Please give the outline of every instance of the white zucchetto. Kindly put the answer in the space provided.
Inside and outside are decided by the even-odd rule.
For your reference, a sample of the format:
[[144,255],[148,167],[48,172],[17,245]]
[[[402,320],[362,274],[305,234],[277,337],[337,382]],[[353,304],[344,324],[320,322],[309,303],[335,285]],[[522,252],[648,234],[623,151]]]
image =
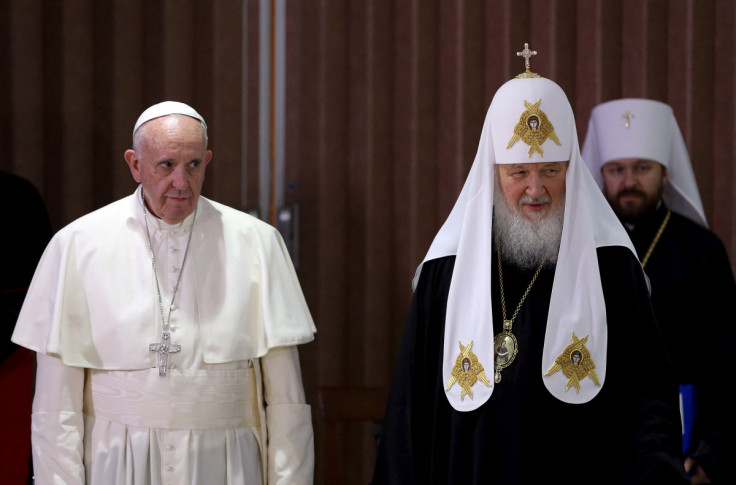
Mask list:
[[143,111],[136,122],[133,131],[134,135],[140,126],[153,119],[169,115],[184,115],[196,119],[201,122],[206,132],[206,123],[201,115],[189,105],[175,101],[165,101],[151,106]]

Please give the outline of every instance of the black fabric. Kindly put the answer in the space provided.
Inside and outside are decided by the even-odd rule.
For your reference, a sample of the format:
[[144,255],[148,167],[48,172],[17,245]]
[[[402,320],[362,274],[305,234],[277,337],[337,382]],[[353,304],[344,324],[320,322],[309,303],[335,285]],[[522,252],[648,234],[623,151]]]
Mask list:
[[[543,384],[541,357],[554,269],[543,270],[513,325],[520,351],[513,363],[502,372],[502,380],[489,400],[476,411],[456,412],[446,399],[441,369],[446,303],[455,257],[448,257],[426,262],[412,301],[386,411],[373,484],[436,484],[617,483],[689,483],[682,468],[676,386],[667,377],[670,370],[652,314],[644,280],[635,257],[625,248],[600,248],[598,252],[608,319],[608,359],[606,380],[598,396],[587,404],[566,404],[551,396]],[[532,272],[521,272],[504,265],[504,282],[509,316],[532,278]],[[500,321],[500,295],[494,294],[494,320]],[[485,363],[486,373],[492,378],[492,364]]]
[[[669,220],[645,267],[652,286],[651,300],[667,349],[674,362],[678,381],[684,384],[694,384],[697,411],[692,432],[692,444],[686,454],[695,458],[715,483],[736,483],[736,474],[732,462],[736,448],[734,444],[736,428],[729,401],[722,395],[727,384],[736,374],[736,367],[727,354],[734,348],[734,320],[731,306],[736,299],[736,286],[725,246],[715,234],[673,211]],[[641,220],[629,234],[640,257],[646,254],[667,213],[667,208],[662,204],[658,209]]]
[[43,200],[33,185],[25,179],[6,172],[0,172],[0,204],[4,209],[4,227],[3,236],[0,240],[0,253],[3,258],[3,267],[0,273],[0,363],[17,347],[9,341],[28,287],[39,260],[52,235],[48,216]]

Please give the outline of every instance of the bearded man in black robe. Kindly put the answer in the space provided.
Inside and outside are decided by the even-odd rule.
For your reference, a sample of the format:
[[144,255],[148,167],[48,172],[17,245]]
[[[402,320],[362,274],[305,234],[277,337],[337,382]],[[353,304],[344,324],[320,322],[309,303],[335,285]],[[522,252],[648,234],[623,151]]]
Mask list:
[[671,372],[653,316],[646,280],[630,240],[580,158],[574,119],[568,99],[558,85],[531,72],[527,61],[527,71],[503,85],[495,95],[486,118],[476,158],[456,204],[416,273],[414,293],[388,402],[374,475],[374,485],[384,484],[667,483],[688,483],[681,461],[676,387],[668,377]]
[[630,236],[650,282],[652,304],[666,347],[675,365],[676,378],[683,388],[683,405],[685,468],[692,476],[692,483],[736,483],[732,461],[736,428],[729,401],[722,397],[723,387],[736,370],[733,361],[728,355],[734,344],[733,318],[729,307],[736,297],[733,272],[723,243],[708,227],[698,188],[685,144],[671,107],[663,102],[645,99],[619,99],[600,104],[593,110],[583,149],[583,157],[609,202]]

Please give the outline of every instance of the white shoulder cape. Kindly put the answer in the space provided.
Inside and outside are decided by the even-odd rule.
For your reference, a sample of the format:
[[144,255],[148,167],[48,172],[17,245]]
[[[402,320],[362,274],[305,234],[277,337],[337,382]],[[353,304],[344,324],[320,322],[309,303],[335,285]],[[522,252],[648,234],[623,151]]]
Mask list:
[[[37,268],[15,328],[12,341],[37,352],[59,356],[66,365],[111,370],[149,368],[153,359],[147,344],[159,340],[154,319],[158,311],[148,244],[141,205],[134,194],[84,216],[59,231],[48,245]],[[203,358],[205,363],[222,363],[262,357],[271,348],[310,342],[316,330],[284,243],[275,228],[251,216],[200,196],[187,264],[194,276]]]

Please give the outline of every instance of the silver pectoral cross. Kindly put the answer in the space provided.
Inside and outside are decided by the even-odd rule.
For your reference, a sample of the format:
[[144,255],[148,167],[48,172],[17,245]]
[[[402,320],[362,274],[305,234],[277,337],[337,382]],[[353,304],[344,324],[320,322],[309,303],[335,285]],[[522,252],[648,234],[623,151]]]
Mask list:
[[181,345],[171,343],[170,338],[170,333],[167,331],[163,331],[160,342],[149,344],[149,352],[158,352],[158,364],[159,376],[167,376],[169,365],[169,360],[170,354],[181,352]]

